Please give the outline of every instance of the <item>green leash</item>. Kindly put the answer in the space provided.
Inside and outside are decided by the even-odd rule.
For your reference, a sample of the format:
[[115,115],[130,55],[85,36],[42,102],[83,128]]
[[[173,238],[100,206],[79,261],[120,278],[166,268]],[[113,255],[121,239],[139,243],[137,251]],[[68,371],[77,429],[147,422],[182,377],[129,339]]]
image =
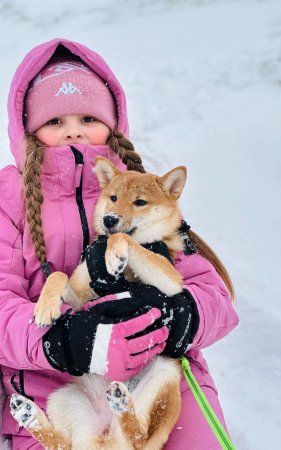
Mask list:
[[190,368],[189,361],[185,357],[181,357],[180,359],[185,377],[190,388],[204,416],[208,422],[213,432],[220,444],[223,450],[235,450],[235,448],[231,441],[229,437],[222,426],[214,412],[200,387],[192,373]]

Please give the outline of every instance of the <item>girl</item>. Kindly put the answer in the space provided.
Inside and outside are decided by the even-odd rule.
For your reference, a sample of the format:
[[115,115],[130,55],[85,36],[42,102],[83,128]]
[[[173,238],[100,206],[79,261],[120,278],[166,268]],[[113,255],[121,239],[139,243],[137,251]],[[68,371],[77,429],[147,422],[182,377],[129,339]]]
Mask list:
[[[34,399],[44,410],[48,394],[68,382],[76,370],[68,365],[65,358],[64,347],[57,324],[48,330],[49,342],[57,343],[57,347],[50,352],[43,343],[47,330],[36,327],[33,320],[33,311],[46,277],[52,271],[58,270],[70,275],[79,262],[80,254],[93,239],[91,222],[94,206],[99,194],[98,185],[91,171],[91,167],[97,155],[104,155],[120,167],[144,172],[142,162],[129,139],[125,97],[122,89],[114,75],[100,56],[79,44],[62,39],[55,39],[33,49],[25,58],[17,70],[12,83],[8,102],[11,149],[17,166],[8,166],[0,171],[0,357],[2,377],[6,400],[3,411],[2,434],[10,439],[13,450],[42,449],[40,445],[18,426],[10,414],[8,398],[15,390]],[[218,401],[217,392],[201,350],[227,334],[237,325],[238,319],[232,305],[233,289],[226,271],[210,249],[192,232],[188,231],[189,236],[196,241],[198,251],[191,250],[178,254],[175,263],[184,280],[188,295],[185,300],[192,317],[192,326],[187,327],[185,315],[177,317],[176,328],[183,329],[181,353],[188,352],[192,370],[214,410],[224,425],[224,418]],[[98,318],[91,325],[97,332],[93,334],[91,345],[94,371],[105,374],[109,379],[125,380],[138,372],[157,354],[163,352],[165,346],[173,353],[176,346],[172,338],[172,328],[164,327],[159,309],[154,308],[122,323],[123,334],[117,324],[112,324],[112,332],[105,343],[98,332]],[[184,379],[182,383],[182,410],[177,424],[166,445],[165,449],[220,449],[219,445],[202,415]],[[135,341],[132,355],[125,337],[144,330],[159,318],[154,331],[148,331]],[[88,365],[82,362],[89,360],[86,347],[78,347],[83,357],[77,374],[89,371]],[[77,360],[82,356],[72,349]],[[106,359],[106,370],[100,363]],[[83,341],[83,327],[79,327]]]

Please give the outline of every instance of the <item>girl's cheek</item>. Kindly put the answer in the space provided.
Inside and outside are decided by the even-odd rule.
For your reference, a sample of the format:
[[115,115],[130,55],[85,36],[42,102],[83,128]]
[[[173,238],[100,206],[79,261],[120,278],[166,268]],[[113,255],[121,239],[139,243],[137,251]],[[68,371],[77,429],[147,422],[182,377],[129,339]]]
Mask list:
[[102,145],[106,144],[108,138],[110,134],[110,131],[108,127],[102,124],[101,125],[101,126],[96,127],[91,130],[91,134],[90,138],[92,146],[93,145]]
[[44,128],[46,127],[39,129],[35,134],[38,139],[45,144],[50,147],[59,145],[57,133],[53,130],[50,128]]

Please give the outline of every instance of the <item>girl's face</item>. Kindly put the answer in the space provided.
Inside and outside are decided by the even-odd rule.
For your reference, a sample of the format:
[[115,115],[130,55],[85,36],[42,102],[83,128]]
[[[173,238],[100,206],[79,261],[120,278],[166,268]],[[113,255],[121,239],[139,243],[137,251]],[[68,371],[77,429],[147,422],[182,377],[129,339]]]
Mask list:
[[54,147],[77,144],[85,144],[102,145],[106,143],[110,133],[110,129],[103,123],[96,120],[93,116],[85,115],[72,114],[70,115],[65,115],[53,118],[35,132],[36,137],[45,144],[50,147]]

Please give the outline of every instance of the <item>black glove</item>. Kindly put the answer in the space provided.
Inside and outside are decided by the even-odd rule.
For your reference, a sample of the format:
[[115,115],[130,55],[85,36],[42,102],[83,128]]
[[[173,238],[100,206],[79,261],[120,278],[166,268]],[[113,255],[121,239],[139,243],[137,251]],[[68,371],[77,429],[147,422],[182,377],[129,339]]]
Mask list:
[[[76,376],[91,372],[106,375],[112,379],[126,379],[136,374],[144,363],[160,353],[170,357],[177,358],[185,353],[198,328],[198,314],[196,305],[190,293],[186,290],[170,298],[154,287],[136,283],[130,283],[129,289],[124,293],[117,295],[115,300],[101,302],[86,311],[77,312],[73,314],[69,311],[62,316],[49,330],[43,337],[43,347],[46,358],[53,367],[63,372],[65,371]],[[161,311],[157,317],[151,313],[154,307]],[[169,332],[167,337],[167,327]],[[101,355],[102,350],[105,354]]]

